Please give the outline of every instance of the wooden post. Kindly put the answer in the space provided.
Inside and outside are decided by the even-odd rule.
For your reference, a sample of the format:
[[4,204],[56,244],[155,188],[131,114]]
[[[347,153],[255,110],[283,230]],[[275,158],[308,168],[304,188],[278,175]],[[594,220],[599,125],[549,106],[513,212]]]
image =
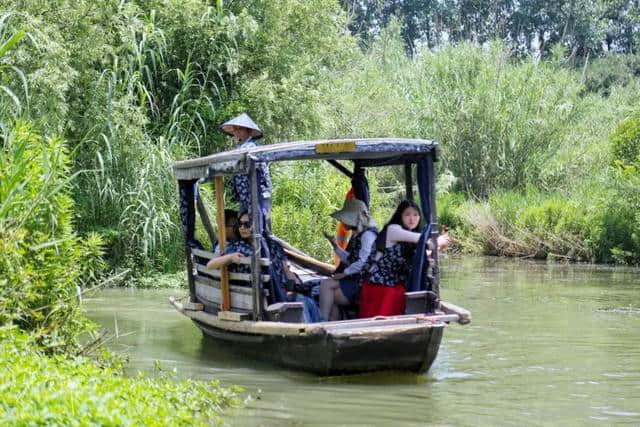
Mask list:
[[210,239],[211,244],[213,245],[216,239],[214,230],[209,218],[206,208],[199,193],[198,195],[196,205],[203,225]]
[[409,200],[414,200],[413,193],[412,169],[412,165],[410,162],[406,162],[404,166],[405,176],[405,183],[406,199]]
[[[218,227],[218,232],[220,253],[223,253],[226,245],[225,219],[224,216],[224,196],[223,177],[218,175],[214,179],[216,198],[216,211]],[[221,266],[221,279],[222,311],[229,311],[230,305],[229,276],[227,266]]]
[[435,293],[439,299],[440,295],[439,290],[439,268],[438,247],[437,243],[439,232],[437,220],[436,199],[435,174],[435,167],[434,163],[435,157],[435,152],[433,151],[427,155],[428,186],[429,192],[429,202],[430,216],[429,220],[431,225],[432,257],[434,261],[433,270],[432,287],[431,291]]
[[257,166],[255,160],[250,158],[249,169],[249,182],[251,194],[252,228],[252,235],[253,255],[251,261],[252,291],[253,299],[253,320],[262,320],[263,307],[262,290],[260,282],[260,275],[261,271],[260,262],[261,249],[260,244],[260,210],[258,192]]

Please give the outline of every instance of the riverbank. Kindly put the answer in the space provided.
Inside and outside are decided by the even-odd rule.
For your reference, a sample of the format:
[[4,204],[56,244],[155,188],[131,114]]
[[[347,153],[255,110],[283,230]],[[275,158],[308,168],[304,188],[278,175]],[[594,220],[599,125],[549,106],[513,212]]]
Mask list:
[[0,365],[5,367],[0,373],[0,424],[4,426],[41,425],[147,425],[205,426],[222,423],[222,416],[225,410],[242,405],[239,395],[243,390],[237,387],[223,388],[218,381],[175,380],[164,371],[150,379],[141,373],[130,377],[125,376],[121,365],[112,361],[91,359],[86,357],[48,356],[41,352],[29,336],[14,329],[0,329]]
[[149,379],[142,375],[124,376],[124,359],[101,347],[109,338],[98,332],[98,326],[86,317],[82,305],[86,290],[106,281],[102,239],[97,235],[79,236],[74,230],[72,217],[74,204],[69,192],[71,181],[66,145],[59,138],[45,138],[23,122],[18,122],[2,142],[0,156],[0,306],[0,422],[2,426],[43,425],[207,425],[221,420],[224,409],[241,405],[238,388],[222,388],[219,383],[186,380],[174,381],[170,374]]

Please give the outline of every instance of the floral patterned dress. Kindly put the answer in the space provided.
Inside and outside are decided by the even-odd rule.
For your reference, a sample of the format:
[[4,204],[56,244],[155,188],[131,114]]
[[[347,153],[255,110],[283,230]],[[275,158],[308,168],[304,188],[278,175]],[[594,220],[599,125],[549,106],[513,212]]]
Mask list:
[[407,243],[400,242],[384,249],[381,256],[376,260],[375,258],[376,254],[372,254],[368,263],[368,272],[369,270],[368,281],[371,283],[387,286],[394,286],[398,284],[405,284],[410,273],[410,262],[404,256]]

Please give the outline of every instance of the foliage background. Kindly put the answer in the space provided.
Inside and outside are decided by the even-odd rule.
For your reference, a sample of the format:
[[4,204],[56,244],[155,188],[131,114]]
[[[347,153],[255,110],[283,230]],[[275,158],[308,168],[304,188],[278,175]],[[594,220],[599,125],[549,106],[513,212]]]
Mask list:
[[[195,404],[171,420],[192,424],[237,403],[233,393],[213,385],[123,379],[114,362],[81,358],[96,341],[95,328],[82,314],[81,293],[110,271],[128,269],[141,286],[149,274],[183,272],[184,255],[171,162],[230,148],[232,143],[218,132],[219,123],[246,110],[266,131],[265,143],[302,139],[384,136],[433,138],[440,142],[443,154],[438,177],[439,216],[454,238],[454,249],[482,254],[640,265],[640,60],[638,54],[640,12],[637,2],[623,0],[558,2],[547,0],[456,1],[388,0],[215,0],[101,0],[5,0],[0,6],[0,252],[0,357],[6,366],[0,420],[66,423],[70,414],[97,423],[146,423],[151,415],[167,415],[187,392]],[[273,226],[280,236],[321,260],[332,259],[321,233],[336,227],[328,215],[340,206],[350,183],[327,163],[311,163],[272,165],[274,188]],[[381,227],[403,195],[402,171],[393,168],[369,171],[373,216]],[[129,419],[112,397],[134,404],[139,388],[154,390],[136,419]],[[96,398],[78,414],[76,397],[88,394]],[[31,393],[20,403],[12,397],[22,385]],[[57,385],[77,385],[65,401]],[[203,199],[211,206],[211,188],[202,188]],[[41,405],[43,393],[53,397]]]
[[[612,251],[633,249],[606,234],[603,214],[631,175],[606,166],[612,157],[609,139],[617,124],[637,112],[637,78],[640,68],[635,52],[638,14],[633,2],[500,2],[491,7],[485,2],[419,2],[407,0],[388,2],[238,0],[227,2],[156,0],[149,2],[108,0],[104,2],[57,0],[43,5],[37,0],[11,0],[2,5],[2,40],[20,31],[27,35],[3,56],[2,127],[9,128],[12,117],[23,116],[46,138],[57,134],[67,140],[71,165],[74,226],[81,235],[95,231],[105,243],[106,259],[111,267],[128,267],[137,274],[178,271],[182,265],[181,234],[177,219],[176,186],[169,167],[173,161],[231,147],[217,129],[219,122],[247,110],[266,131],[266,143],[305,138],[386,135],[435,138],[443,145],[440,169],[449,184],[444,190],[463,194],[468,209],[506,191],[521,195],[527,205],[530,188],[553,200],[567,197],[591,213],[576,237],[587,250],[578,259],[617,261]],[[334,228],[327,215],[340,204],[347,185],[331,168],[316,165],[294,179],[295,168],[284,166],[273,170],[276,182],[275,226],[281,236],[316,256],[329,259],[328,246],[312,230]],[[401,195],[398,172],[374,171],[368,178],[383,191],[373,214],[382,224]],[[310,199],[305,186],[296,181],[310,183],[322,204]],[[471,244],[465,232],[459,236],[467,248],[488,246]],[[638,226],[625,215],[622,228]],[[547,232],[557,227],[538,218]],[[538,240],[551,238],[529,228]],[[588,197],[595,185],[599,198]],[[470,230],[469,215],[461,215]],[[540,257],[549,252],[532,249]]]

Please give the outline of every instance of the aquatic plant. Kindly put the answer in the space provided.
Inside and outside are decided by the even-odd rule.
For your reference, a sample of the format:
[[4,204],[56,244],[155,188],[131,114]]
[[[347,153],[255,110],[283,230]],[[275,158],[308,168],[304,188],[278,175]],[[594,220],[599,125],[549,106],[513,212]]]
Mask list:
[[241,405],[239,394],[243,390],[237,387],[223,388],[218,381],[178,380],[169,376],[148,377],[141,373],[131,379],[116,367],[99,367],[94,361],[82,357],[68,358],[62,356],[48,357],[38,350],[31,337],[14,329],[0,327],[0,365],[6,368],[0,371],[0,424],[4,426],[45,425],[148,425],[207,426],[221,423],[224,410]]

